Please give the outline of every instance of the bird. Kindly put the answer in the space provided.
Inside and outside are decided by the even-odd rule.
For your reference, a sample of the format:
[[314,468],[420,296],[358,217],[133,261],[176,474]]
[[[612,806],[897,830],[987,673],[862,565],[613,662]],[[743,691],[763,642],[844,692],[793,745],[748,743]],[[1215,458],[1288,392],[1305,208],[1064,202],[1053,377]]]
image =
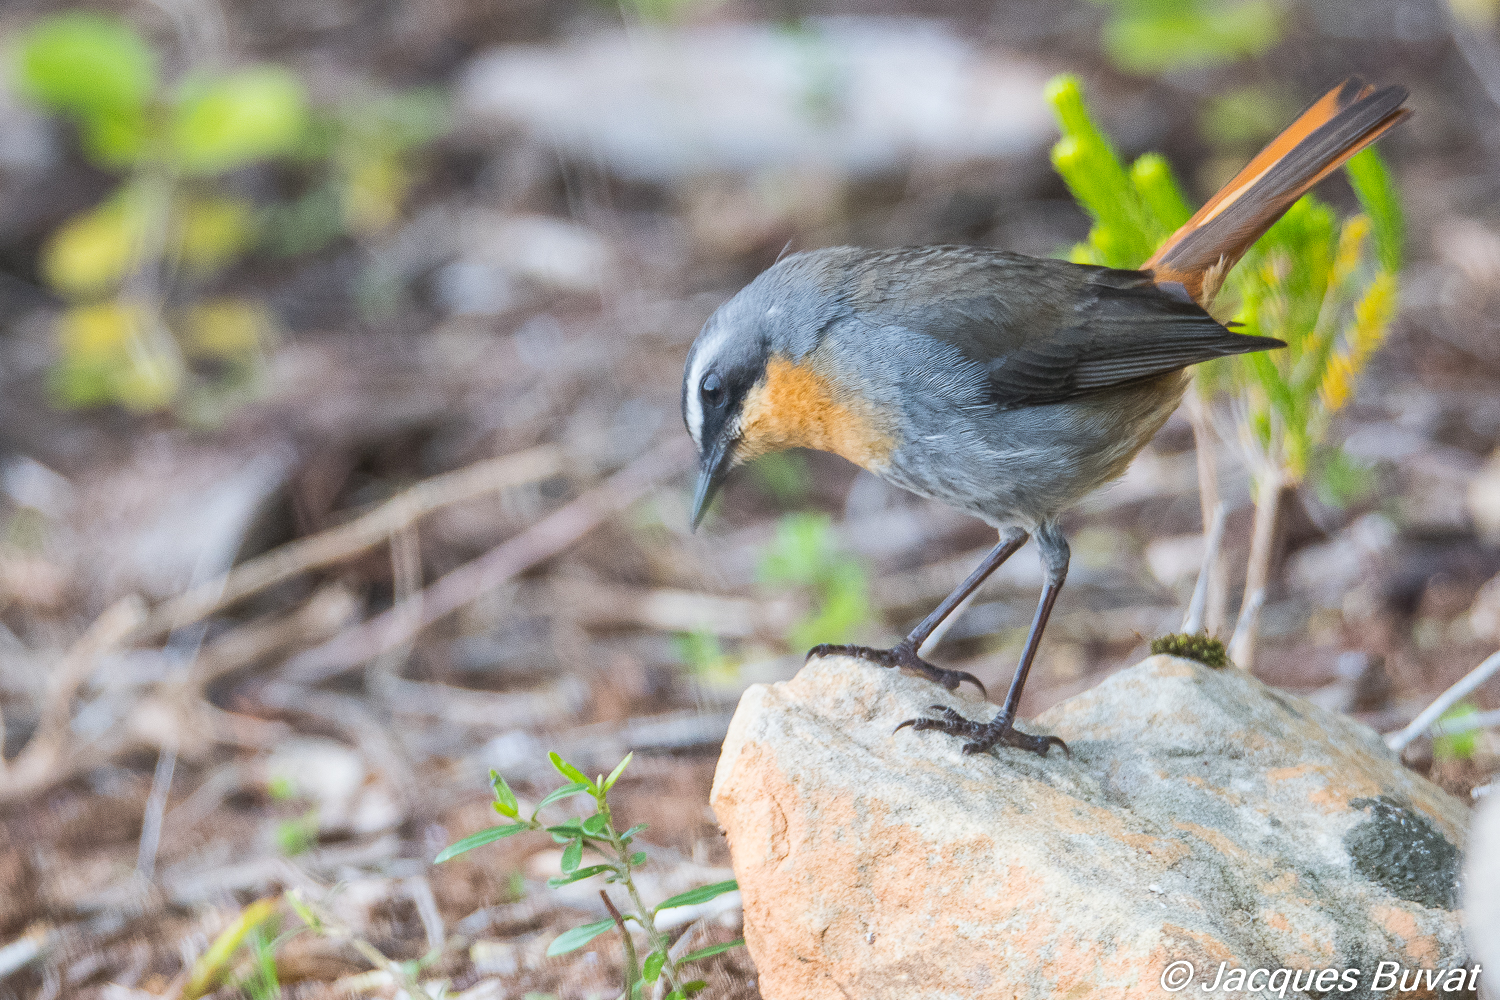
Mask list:
[[890,649],[824,644],[807,655],[841,654],[915,672],[952,691],[973,675],[932,665],[917,654],[936,627],[1031,537],[1037,542],[1045,580],[1037,608],[1000,713],[984,722],[945,707],[897,725],[962,737],[967,755],[1007,747],[1044,756],[1061,738],[1025,733],[1015,726],[1021,694],[1067,572],[1070,552],[1058,518],[1084,496],[1119,476],[1179,405],[1194,363],[1287,346],[1280,340],[1234,332],[1206,310],[1230,269],[1299,197],[1407,115],[1407,89],[1395,84],[1378,89],[1352,76],[1318,99],[1170,237],[1138,271],[1033,257],[986,246],[948,244],[878,249],[837,246],[785,255],[717,309],[702,327],[684,361],[683,419],[699,453],[691,522],[695,530],[732,468],[762,455],[797,447],[831,452],[904,489],[974,515],[999,531],[999,541],[973,572],[899,643]]

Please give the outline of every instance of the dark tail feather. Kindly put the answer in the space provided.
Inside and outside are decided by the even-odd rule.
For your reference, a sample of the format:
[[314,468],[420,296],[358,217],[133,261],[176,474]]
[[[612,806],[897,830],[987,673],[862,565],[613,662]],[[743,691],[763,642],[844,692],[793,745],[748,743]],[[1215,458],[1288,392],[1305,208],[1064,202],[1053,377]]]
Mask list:
[[1300,196],[1411,112],[1403,105],[1409,93],[1403,86],[1390,86],[1377,90],[1353,76],[1320,98],[1165,242],[1144,266],[1154,271],[1158,282],[1180,282],[1199,303],[1207,303],[1216,293],[1224,275]]

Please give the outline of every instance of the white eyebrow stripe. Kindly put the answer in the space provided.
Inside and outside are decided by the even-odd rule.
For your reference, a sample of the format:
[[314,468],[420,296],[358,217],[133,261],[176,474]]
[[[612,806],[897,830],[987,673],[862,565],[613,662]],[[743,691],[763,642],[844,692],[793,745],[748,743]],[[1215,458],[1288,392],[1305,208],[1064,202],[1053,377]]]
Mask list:
[[720,326],[709,333],[697,346],[686,383],[686,413],[689,432],[701,452],[703,447],[702,434],[703,417],[700,388],[703,376],[727,335],[727,328]]

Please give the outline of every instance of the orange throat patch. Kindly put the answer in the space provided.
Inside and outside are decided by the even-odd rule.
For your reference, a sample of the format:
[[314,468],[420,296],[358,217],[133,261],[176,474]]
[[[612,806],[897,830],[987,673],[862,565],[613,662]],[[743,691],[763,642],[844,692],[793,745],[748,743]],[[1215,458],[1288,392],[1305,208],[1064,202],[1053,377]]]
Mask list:
[[875,414],[873,406],[860,396],[840,391],[837,385],[809,364],[797,364],[777,355],[768,361],[765,377],[750,391],[741,410],[739,462],[789,448],[802,447],[834,453],[870,471],[879,471],[886,467],[895,442]]

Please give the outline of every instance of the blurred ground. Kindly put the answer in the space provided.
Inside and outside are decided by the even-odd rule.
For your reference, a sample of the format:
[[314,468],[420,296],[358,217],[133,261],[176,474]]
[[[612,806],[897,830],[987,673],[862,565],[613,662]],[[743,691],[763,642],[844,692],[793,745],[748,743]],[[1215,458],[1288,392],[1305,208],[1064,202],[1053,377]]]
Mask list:
[[[1408,0],[1291,6],[1286,40],[1255,60],[1144,79],[1112,70],[1097,48],[1104,10],[1089,3],[724,3],[689,11],[681,28],[650,28],[604,4],[518,0],[231,2],[222,8],[233,53],[288,62],[325,92],[366,84],[439,84],[453,97],[458,127],[429,151],[399,225],[377,240],[344,239],[295,264],[252,258],[216,280],[269,303],[281,327],[254,398],[209,423],[53,406],[47,387],[56,303],[38,280],[37,255],[47,233],[110,188],[60,129],[8,98],[0,104],[0,706],[6,771],[0,771],[0,945],[38,941],[34,960],[0,968],[0,997],[158,997],[248,901],[291,887],[326,893],[344,922],[395,959],[447,943],[426,972],[473,998],[616,996],[619,955],[606,946],[551,960],[542,953],[557,931],[605,915],[596,895],[547,890],[552,846],[521,837],[433,868],[436,850],[488,823],[486,770],[494,766],[535,799],[557,783],[545,757],[554,748],[594,774],[634,749],[616,813],[644,823],[659,897],[727,877],[727,852],[705,802],[720,738],[744,685],[791,675],[802,656],[791,636],[819,600],[814,588],[763,582],[781,515],[806,508],[834,515],[827,542],[867,574],[870,641],[902,634],[965,574],[991,540],[987,529],[819,454],[740,474],[704,531],[688,534],[689,460],[678,411],[682,356],[709,312],[788,247],[957,241],[1051,255],[1088,228],[1047,161],[1052,134],[1039,88],[1054,71],[1078,71],[1121,151],[1163,150],[1200,199],[1237,168],[1269,133],[1208,137],[1199,123],[1215,98],[1253,82],[1286,97],[1289,114],[1348,72],[1410,86],[1415,115],[1381,143],[1408,202],[1409,256],[1400,321],[1332,432],[1373,474],[1363,494],[1335,505],[1308,487],[1287,507],[1257,674],[1390,731],[1500,644],[1500,112],[1450,36],[1447,8]],[[1069,519],[1076,560],[1022,711],[1031,715],[1140,657],[1150,637],[1177,627],[1201,559],[1192,434],[1176,416],[1127,476]],[[446,506],[382,540],[204,615],[140,624],[136,597],[151,607],[275,547],[352,521],[420,480],[539,446],[530,471],[496,474],[510,485]],[[947,634],[936,656],[999,687],[1010,674],[1041,576],[1024,553]],[[319,998],[381,989],[356,954],[324,939],[297,937],[280,958],[284,996]],[[1225,557],[1242,580],[1250,513],[1244,464],[1227,444],[1219,462],[1232,511]],[[1488,735],[1465,760],[1413,763],[1459,794],[1484,781],[1496,761]],[[755,997],[754,972],[742,950],[714,960],[710,996]],[[12,0],[0,14],[0,39],[65,4]],[[149,31],[168,36],[168,7],[115,3]],[[701,918],[704,941],[737,936],[733,906]],[[457,608],[418,634],[405,626],[447,601]],[[371,272],[386,284],[379,309],[360,296]],[[1336,178],[1321,193],[1347,208],[1348,188]],[[1478,694],[1479,708],[1500,708],[1500,685]],[[489,578],[461,575],[473,559],[487,559]],[[412,596],[457,569],[448,591]],[[798,17],[800,33],[763,26]]]

